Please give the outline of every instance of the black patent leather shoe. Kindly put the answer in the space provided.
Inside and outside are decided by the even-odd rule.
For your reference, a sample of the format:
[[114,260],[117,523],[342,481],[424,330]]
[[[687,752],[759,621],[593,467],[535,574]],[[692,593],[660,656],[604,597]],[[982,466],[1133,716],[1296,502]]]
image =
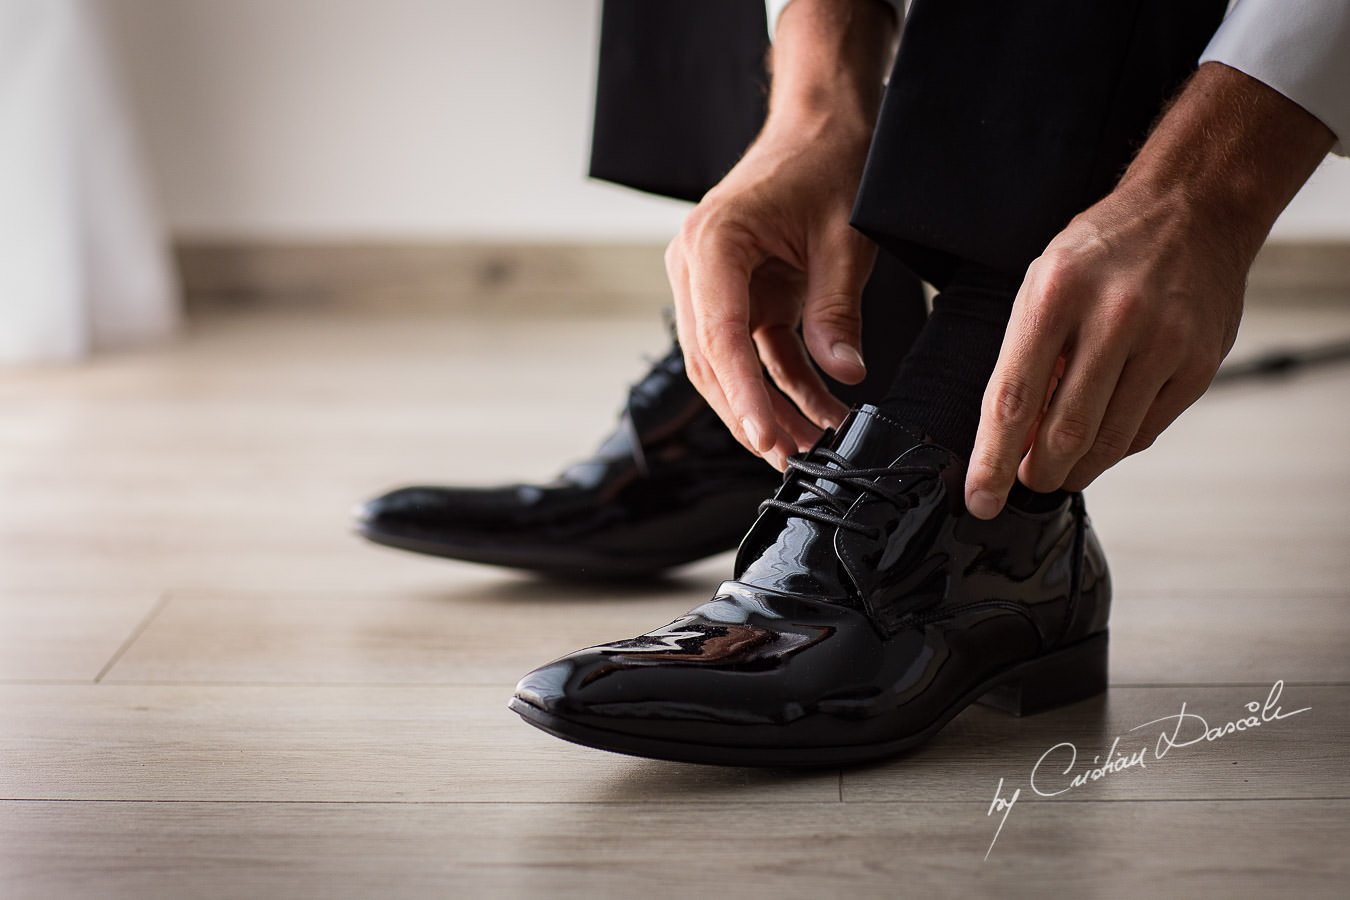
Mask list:
[[688,380],[678,345],[632,388],[618,427],[591,458],[573,465],[547,485],[518,484],[493,487],[405,487],[368,501],[357,512],[358,533],[377,543],[426,554],[568,576],[606,578],[648,576],[736,547],[755,515],[759,503],[773,492],[781,477],[772,467],[740,446]]
[[577,652],[531,673],[519,682],[511,707],[529,723],[569,741],[621,753],[689,762],[737,765],[831,765],[855,763],[900,752],[925,741],[974,701],[988,703],[1020,716],[1086,698],[1106,690],[1110,583],[1104,558],[1077,493],[1049,512],[1030,514],[1009,507],[991,522],[966,514],[963,502],[964,465],[953,454],[924,440],[866,405],[852,413],[835,436],[793,460],[778,493],[768,501],[741,546],[733,575],[712,600],[669,625],[639,637]]

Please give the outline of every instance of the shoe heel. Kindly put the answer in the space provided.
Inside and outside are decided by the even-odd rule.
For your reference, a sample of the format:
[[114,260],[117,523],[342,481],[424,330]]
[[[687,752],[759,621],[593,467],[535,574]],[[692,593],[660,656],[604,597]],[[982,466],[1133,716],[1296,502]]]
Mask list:
[[1108,634],[1103,632],[1026,664],[1003,682],[976,701],[1016,716],[1032,715],[1103,693],[1108,687]]

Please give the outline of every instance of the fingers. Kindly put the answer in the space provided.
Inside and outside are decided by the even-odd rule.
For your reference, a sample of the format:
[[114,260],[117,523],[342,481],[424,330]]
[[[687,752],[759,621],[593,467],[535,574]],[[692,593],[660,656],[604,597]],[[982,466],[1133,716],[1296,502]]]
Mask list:
[[[800,338],[793,329],[785,325],[759,329],[753,336],[760,356],[772,380],[810,421],[821,428],[837,427],[848,412],[848,407],[832,395],[809,358]],[[807,449],[819,435],[819,428],[815,428],[808,442],[804,444],[799,440],[799,449]]]
[[990,519],[999,513],[1014,482],[1019,465],[1037,419],[1041,413],[1057,362],[1065,348],[1067,334],[1065,328],[1038,294],[1030,275],[1016,298],[997,364],[985,392],[978,431],[968,470],[966,486],[966,506],[977,518]]
[[[1145,417],[1154,406],[1166,381],[1156,368],[1135,359],[1127,363],[1094,437],[1091,448],[1075,462],[1057,486],[1072,491],[1081,491],[1106,470],[1130,454],[1141,436]],[[1025,461],[1021,475],[1023,481],[1034,490],[1042,489],[1028,480]],[[1146,437],[1150,445],[1156,435]]]
[[1180,372],[1167,382],[1158,393],[1143,420],[1126,455],[1137,453],[1150,447],[1162,432],[1203,395],[1213,377],[1211,373],[1200,371],[1196,372]]
[[[1124,349],[1120,342],[1111,340],[1109,334],[1080,338],[1065,368],[1063,379],[1054,394],[1048,410],[1035,430],[1030,448],[1018,467],[1018,478],[1033,491],[1048,492],[1058,489],[1078,462],[1094,450],[1108,408],[1116,395],[1124,366]],[[1140,400],[1137,415],[1141,420],[1151,396]],[[1132,432],[1124,436],[1120,452],[1122,458],[1133,436]],[[1116,428],[1120,423],[1112,422],[1110,428]]]
[[[1121,459],[1145,448],[1205,391],[1218,364],[1195,359],[1178,369],[1163,344],[1138,343],[1125,325],[1131,317],[1113,309],[1110,327],[1082,323],[1070,333],[1060,333],[1051,316],[1036,316],[1018,308],[1026,299],[1019,293],[1000,358],[985,395],[980,428],[967,479],[967,508],[979,518],[991,518],[1000,511],[1016,476],[1033,491],[1081,490]],[[1045,372],[1051,355],[1071,344],[1063,377],[1039,420],[1032,397],[1042,396],[1055,379]],[[1034,323],[1045,326],[1039,333]]]
[[692,383],[739,442],[748,446],[746,435],[731,411],[726,398],[704,359],[696,338],[695,320],[690,293],[688,269],[676,239],[667,250],[666,259],[667,272],[675,303],[677,337],[686,363],[686,373]]
[[[1118,461],[1146,446],[1205,391],[1218,364],[1192,351],[1185,339],[1158,339],[1136,324],[1145,317],[1143,301],[1128,294],[1106,302],[1094,293],[1091,297],[1097,314],[1076,329],[1072,339],[1074,350],[1061,388],[1057,391],[1018,470],[1018,478],[1033,491],[1047,492],[1062,488],[1079,492]],[[1180,325],[1166,331],[1180,331]]]
[[[667,271],[675,297],[677,330],[690,380],[741,443],[782,469],[786,456],[811,446],[819,437],[821,427],[837,426],[847,414],[847,407],[831,395],[792,326],[791,295],[772,290],[782,282],[769,274],[782,255],[766,254],[745,232],[723,233],[712,241],[705,228],[691,230],[688,225],[667,251]],[[875,257],[875,246],[844,225],[820,256],[829,263],[806,268],[806,302],[799,307],[804,335],[822,369],[845,383],[860,381],[866,373],[860,355],[860,293]]]
[[795,441],[777,421],[769,390],[751,333],[749,321],[751,266],[738,265],[730,253],[710,252],[704,254],[698,266],[690,270],[689,287],[692,309],[696,312],[695,337],[699,350],[724,396],[731,416],[740,424],[749,447],[762,455],[776,449],[788,453],[795,451]]
[[865,364],[861,354],[861,294],[874,263],[876,255],[876,246],[851,227],[843,226],[824,242],[819,257],[827,262],[809,269],[802,325],[803,337],[813,359],[830,376],[846,384],[856,384],[866,376]]
[[678,238],[667,251],[667,271],[675,299],[677,332],[690,380],[740,443],[781,470],[786,459],[811,432],[811,425],[797,413],[795,418],[782,416],[792,429],[784,427],[777,412],[790,404],[777,405],[764,376],[749,330],[749,271],[738,265],[734,256],[705,254],[697,270],[692,270]]
[[[770,398],[779,423],[792,437],[794,444],[792,452],[807,451],[821,435],[821,429],[808,420],[786,396],[775,388],[770,387]],[[781,471],[785,467],[781,463],[782,453],[767,458]]]
[[[1082,490],[1107,469],[1126,457],[1151,447],[1157,437],[1203,394],[1207,381],[1202,384],[1186,376],[1180,376],[1157,388],[1140,390],[1131,406],[1138,402],[1137,398],[1148,397],[1147,406],[1136,423],[1107,432],[1115,409],[1108,411],[1097,446],[1076,465],[1064,482],[1063,488],[1074,491]],[[1119,451],[1119,435],[1130,431],[1132,426],[1132,431],[1123,451]],[[1128,421],[1134,413],[1130,411],[1122,413],[1122,421]],[[1105,440],[1100,439],[1103,433],[1108,434]]]

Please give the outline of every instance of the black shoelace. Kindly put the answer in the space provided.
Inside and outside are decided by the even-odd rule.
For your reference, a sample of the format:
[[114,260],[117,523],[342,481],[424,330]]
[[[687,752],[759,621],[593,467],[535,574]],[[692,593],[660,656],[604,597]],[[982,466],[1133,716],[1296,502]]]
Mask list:
[[[880,537],[881,529],[850,521],[844,517],[854,500],[862,493],[871,493],[902,509],[907,505],[902,495],[875,480],[884,476],[936,476],[936,470],[925,466],[910,466],[856,467],[844,457],[830,449],[818,448],[804,454],[793,455],[787,459],[787,480],[793,480],[805,493],[791,503],[770,498],[760,504],[759,510],[776,509],[788,516],[794,516],[837,527],[874,539]],[[853,488],[855,492],[833,493],[816,484],[817,479]],[[816,458],[834,463],[837,469],[815,462]]]

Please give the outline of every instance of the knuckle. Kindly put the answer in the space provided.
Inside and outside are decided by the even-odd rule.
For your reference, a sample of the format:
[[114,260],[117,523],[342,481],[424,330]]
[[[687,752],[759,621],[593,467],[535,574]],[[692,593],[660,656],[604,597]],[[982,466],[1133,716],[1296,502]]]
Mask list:
[[1065,294],[1044,292],[1033,295],[1026,302],[1021,312],[1022,329],[1026,337],[1044,334],[1051,334],[1060,330],[1065,317]]
[[681,224],[680,237],[686,239],[693,233],[697,231],[709,217],[710,205],[701,203],[694,206],[685,216]]
[[688,244],[696,256],[712,237],[710,233],[716,231],[716,222],[712,217],[704,215],[691,215],[686,221],[681,235]]
[[668,274],[678,271],[683,262],[683,247],[679,235],[666,245],[663,256],[665,267]]
[[764,360],[764,366],[772,382],[789,393],[794,393],[799,385],[799,380],[792,372],[787,369],[775,358]]
[[1063,257],[1051,246],[1029,264],[1027,272],[1028,277],[1038,282],[1048,279],[1062,271],[1063,267]]
[[1190,360],[1196,356],[1198,340],[1197,330],[1193,322],[1183,317],[1176,317],[1165,324],[1160,331],[1166,342],[1167,350],[1174,359]]
[[1038,452],[1034,448],[1026,459],[1025,464],[1018,467],[1016,474],[1019,480],[1027,487],[1037,492],[1049,492],[1058,488],[1063,477],[1064,473],[1047,464],[1044,450]]
[[1049,300],[1060,300],[1072,292],[1076,278],[1076,269],[1063,255],[1056,253],[1047,253],[1034,262],[1033,266],[1038,295]]
[[1054,456],[1079,458],[1091,448],[1093,439],[1092,424],[1086,417],[1077,413],[1066,413],[1050,427],[1046,438],[1047,448]]
[[686,353],[686,375],[700,389],[710,383],[711,371],[706,362],[701,356],[691,356]]
[[1038,414],[1043,399],[1039,392],[1034,391],[1026,381],[1013,377],[1006,377],[991,386],[985,397],[984,413],[996,422],[1007,423],[1019,423],[1028,421]]
[[1133,455],[1149,448],[1154,444],[1158,436],[1158,432],[1146,432],[1142,431],[1134,437],[1125,455]]
[[1149,304],[1148,298],[1141,292],[1134,290],[1124,290],[1110,299],[1110,308],[1114,318],[1116,327],[1121,329],[1128,328],[1140,322],[1145,315]]
[[1189,352],[1189,340],[1180,330],[1165,325],[1154,332],[1145,351],[1144,355],[1149,359],[1163,365],[1175,365],[1177,360],[1185,358]]
[[1092,457],[1097,460],[1104,460],[1108,463],[1118,461],[1127,455],[1134,439],[1134,435],[1126,432],[1118,427],[1104,423],[1098,430],[1091,453]]
[[721,319],[706,315],[701,317],[696,327],[697,337],[700,346],[708,353],[714,353],[723,352],[735,344],[739,336],[745,332],[745,328],[733,320]]
[[982,486],[995,486],[1010,481],[1016,470],[1016,462],[1007,461],[994,454],[986,452],[978,455],[970,464],[968,471],[968,479],[971,483]]
[[1103,472],[1105,468],[1078,466],[1065,479],[1062,485],[1063,489],[1073,492],[1079,492],[1084,490]]
[[841,292],[822,299],[811,311],[812,325],[816,328],[832,333],[854,334],[861,329],[861,319],[851,297],[845,293]]
[[1208,357],[1189,359],[1173,377],[1172,382],[1187,399],[1187,406],[1205,393],[1212,381],[1218,366],[1217,362],[1212,362]]
[[726,250],[750,236],[744,224],[725,212],[711,212],[691,214],[686,220],[682,233],[694,256],[701,257],[715,250]]

